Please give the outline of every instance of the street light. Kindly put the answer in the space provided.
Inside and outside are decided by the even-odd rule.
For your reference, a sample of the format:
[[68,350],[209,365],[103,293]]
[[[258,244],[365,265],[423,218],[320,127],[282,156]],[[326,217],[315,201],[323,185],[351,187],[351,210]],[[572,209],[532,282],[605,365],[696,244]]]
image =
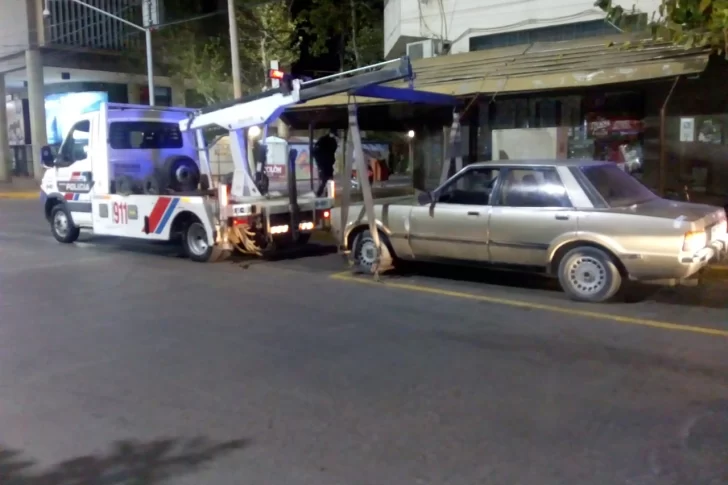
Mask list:
[[413,130],[409,130],[407,134],[407,135],[410,140],[414,138],[415,136],[415,131]]

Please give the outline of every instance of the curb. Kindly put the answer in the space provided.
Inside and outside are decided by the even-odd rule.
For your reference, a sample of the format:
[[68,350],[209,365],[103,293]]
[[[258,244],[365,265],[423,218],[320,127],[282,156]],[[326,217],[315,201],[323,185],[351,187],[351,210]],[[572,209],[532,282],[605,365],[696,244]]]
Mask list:
[[9,200],[23,200],[40,199],[40,192],[38,191],[26,192],[22,192],[0,192],[0,199]]

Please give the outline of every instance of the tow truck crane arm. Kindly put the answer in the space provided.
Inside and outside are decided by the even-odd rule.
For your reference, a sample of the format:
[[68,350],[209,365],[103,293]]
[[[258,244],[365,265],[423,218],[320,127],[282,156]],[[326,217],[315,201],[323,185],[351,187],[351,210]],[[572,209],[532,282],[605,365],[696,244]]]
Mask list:
[[[284,79],[284,86],[253,94],[207,107],[180,124],[182,131],[207,128],[214,126],[223,128],[231,131],[271,123],[289,106],[340,93],[360,94],[358,91],[377,85],[399,80],[413,80],[413,75],[410,60],[406,56],[399,59],[384,62],[304,82],[293,79]],[[290,90],[285,86],[286,82],[290,82]]]

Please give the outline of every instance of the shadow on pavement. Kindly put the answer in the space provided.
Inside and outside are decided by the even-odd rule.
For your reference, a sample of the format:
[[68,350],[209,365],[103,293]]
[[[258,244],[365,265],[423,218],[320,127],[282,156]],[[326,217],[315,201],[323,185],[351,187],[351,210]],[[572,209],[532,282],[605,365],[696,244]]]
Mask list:
[[[402,268],[387,274],[388,278],[404,280],[420,277],[513,288],[547,291],[564,296],[557,280],[541,274],[525,273],[489,269],[441,265],[430,265],[422,263],[408,263]],[[706,280],[696,287],[683,286],[671,287],[628,283],[625,288],[624,300],[615,300],[615,304],[634,304],[648,302],[673,305],[713,308],[728,308],[728,282]]]
[[476,268],[461,266],[438,265],[421,263],[407,263],[402,268],[387,274],[391,279],[406,279],[418,276],[423,277],[457,281],[461,282],[482,284],[560,292],[558,281],[540,274],[524,273],[491,269]]
[[644,288],[640,299],[635,302],[649,301],[662,304],[670,305],[700,307],[719,309],[724,309],[728,308],[728,282],[724,281],[706,281],[697,286],[691,287],[682,286],[672,287],[662,287]]
[[[98,236],[92,237],[81,237],[80,242],[92,243],[97,249],[105,249],[113,251],[120,251],[145,255],[153,255],[174,258],[185,258],[179,243],[164,241],[145,241],[125,240],[112,237]],[[232,263],[253,264],[324,256],[336,253],[338,249],[334,246],[312,243],[303,246],[282,250],[276,254],[266,255],[262,257],[247,256],[239,253],[234,253],[230,260]]]
[[194,471],[212,460],[245,447],[250,443],[246,440],[235,440],[215,444],[204,438],[199,437],[185,440],[177,439],[161,439],[149,442],[125,441],[116,442],[108,453],[84,456],[68,460],[46,469],[40,469],[34,461],[24,457],[22,452],[0,446],[0,483],[6,485],[156,485],[167,479]]

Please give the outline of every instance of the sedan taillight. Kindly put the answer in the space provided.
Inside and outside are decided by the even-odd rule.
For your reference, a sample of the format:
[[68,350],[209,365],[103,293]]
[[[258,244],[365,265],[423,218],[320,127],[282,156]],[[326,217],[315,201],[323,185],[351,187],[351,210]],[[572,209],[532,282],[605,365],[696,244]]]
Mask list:
[[704,248],[708,244],[707,233],[704,231],[694,231],[688,232],[684,235],[683,251],[689,253],[694,253]]

